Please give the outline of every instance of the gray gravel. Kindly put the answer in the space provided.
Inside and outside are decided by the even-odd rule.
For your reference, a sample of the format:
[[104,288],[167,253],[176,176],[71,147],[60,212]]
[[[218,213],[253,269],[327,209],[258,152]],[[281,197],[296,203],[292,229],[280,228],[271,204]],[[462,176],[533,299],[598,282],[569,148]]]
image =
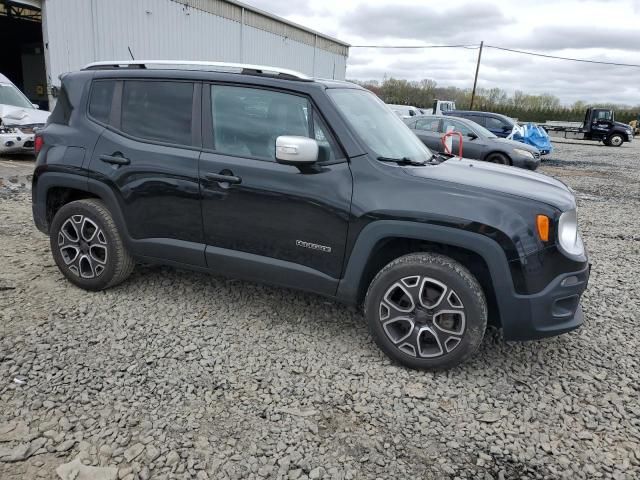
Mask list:
[[355,479],[394,478],[474,479],[513,478],[601,478],[632,479],[640,477],[639,335],[640,287],[640,238],[638,216],[640,209],[640,141],[617,149],[579,142],[559,144],[540,170],[563,180],[577,191],[581,225],[593,263],[592,282],[584,297],[585,327],[568,335],[534,343],[505,343],[496,331],[488,331],[480,351],[470,363],[445,373],[414,372],[392,364],[374,347],[360,312],[308,294],[166,268],[140,266],[126,283],[107,292],[85,293],[65,281],[53,263],[46,239],[31,225],[29,186],[0,190],[0,478],[116,478],[122,479],[213,478]]

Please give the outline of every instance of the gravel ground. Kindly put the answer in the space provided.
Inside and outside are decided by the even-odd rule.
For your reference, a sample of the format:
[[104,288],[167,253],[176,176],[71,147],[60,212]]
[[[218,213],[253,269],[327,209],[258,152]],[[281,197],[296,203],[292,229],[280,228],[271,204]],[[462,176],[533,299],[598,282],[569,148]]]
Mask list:
[[[64,280],[52,261],[47,240],[31,223],[29,188],[0,187],[0,479],[55,478],[58,466],[76,459],[77,479],[248,478],[333,479],[422,478],[430,479],[591,478],[634,479],[640,477],[640,439],[639,372],[640,250],[637,213],[640,209],[640,141],[617,149],[580,142],[559,144],[540,170],[566,182],[577,191],[582,231],[593,262],[592,280],[583,300],[586,323],[580,330],[557,338],[527,343],[505,343],[496,330],[488,331],[480,351],[471,362],[445,373],[414,372],[394,365],[374,346],[360,312],[312,295],[166,268],[138,267],[128,282],[100,294],[81,291]],[[75,478],[71,466],[61,477]]]

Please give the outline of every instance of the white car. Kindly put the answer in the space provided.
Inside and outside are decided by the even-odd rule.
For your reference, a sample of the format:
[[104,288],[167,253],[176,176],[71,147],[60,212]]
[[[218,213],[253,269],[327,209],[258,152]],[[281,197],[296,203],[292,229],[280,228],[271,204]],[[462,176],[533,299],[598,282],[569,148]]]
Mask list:
[[5,75],[0,74],[0,154],[7,153],[30,153],[34,151],[34,135],[35,129],[44,126],[51,112],[39,110]]
[[389,107],[401,118],[405,119],[417,116],[423,115],[425,113],[420,109],[414,106],[402,105],[388,104]]

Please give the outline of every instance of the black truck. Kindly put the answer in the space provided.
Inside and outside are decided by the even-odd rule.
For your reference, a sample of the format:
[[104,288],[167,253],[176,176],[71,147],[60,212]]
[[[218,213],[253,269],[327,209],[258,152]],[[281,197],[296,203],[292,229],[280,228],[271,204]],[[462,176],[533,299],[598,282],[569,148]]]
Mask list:
[[615,114],[613,110],[604,108],[590,108],[586,111],[583,123],[577,122],[571,122],[549,121],[539,125],[544,128],[550,136],[570,139],[585,140],[594,140],[603,142],[607,146],[619,147],[625,142],[631,142],[633,139],[633,131],[629,125],[615,121]]
[[136,61],[97,63],[63,77],[59,100],[46,126],[36,133],[37,162],[33,178],[33,216],[36,226],[49,236],[52,255],[63,276],[82,289],[97,291],[124,282],[137,262],[156,263],[270,283],[322,295],[363,308],[373,337],[388,356],[412,368],[449,368],[469,358],[480,346],[488,321],[501,326],[507,340],[528,340],[564,333],[579,327],[584,320],[579,300],[589,278],[589,262],[578,229],[575,199],[568,187],[550,177],[511,167],[470,160],[445,159],[433,154],[389,108],[372,93],[348,82],[312,79],[301,74],[276,68],[197,62],[183,64]]

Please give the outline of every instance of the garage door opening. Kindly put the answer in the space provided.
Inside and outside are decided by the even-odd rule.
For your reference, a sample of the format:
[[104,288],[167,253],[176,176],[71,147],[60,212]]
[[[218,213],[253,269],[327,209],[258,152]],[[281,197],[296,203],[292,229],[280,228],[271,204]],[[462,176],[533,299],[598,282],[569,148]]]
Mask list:
[[40,2],[35,0],[0,0],[0,46],[0,72],[7,77],[35,104],[44,110],[49,110],[44,53],[41,11],[39,7]]

